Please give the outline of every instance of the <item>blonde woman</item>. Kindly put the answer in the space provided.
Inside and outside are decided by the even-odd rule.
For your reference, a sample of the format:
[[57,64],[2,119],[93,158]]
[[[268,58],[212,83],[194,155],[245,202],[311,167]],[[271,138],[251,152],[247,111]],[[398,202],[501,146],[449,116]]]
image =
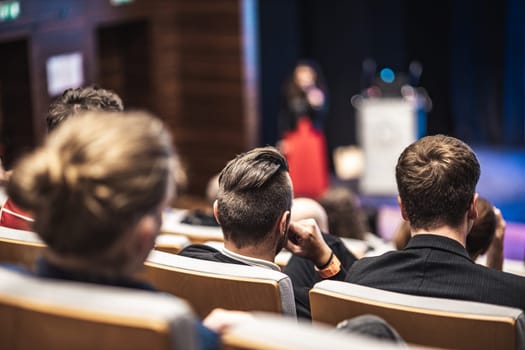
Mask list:
[[[48,246],[36,267],[35,274],[42,277],[148,290],[154,290],[153,286],[133,278],[142,265],[153,246],[160,229],[162,211],[174,194],[177,164],[171,138],[161,121],[144,112],[126,113],[90,112],[84,115],[69,119],[51,134],[43,146],[25,158],[17,165],[6,190],[14,202],[31,213],[34,219],[33,228]],[[218,348],[217,334],[199,324],[199,333],[203,348]],[[219,330],[225,326],[216,317],[207,323]]]

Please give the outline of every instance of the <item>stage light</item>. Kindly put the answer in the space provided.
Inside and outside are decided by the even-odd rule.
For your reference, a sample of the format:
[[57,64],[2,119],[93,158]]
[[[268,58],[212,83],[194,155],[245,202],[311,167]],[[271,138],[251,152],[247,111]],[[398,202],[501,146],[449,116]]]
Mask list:
[[395,79],[395,75],[392,69],[388,68],[383,68],[380,72],[380,78],[386,83],[392,83]]

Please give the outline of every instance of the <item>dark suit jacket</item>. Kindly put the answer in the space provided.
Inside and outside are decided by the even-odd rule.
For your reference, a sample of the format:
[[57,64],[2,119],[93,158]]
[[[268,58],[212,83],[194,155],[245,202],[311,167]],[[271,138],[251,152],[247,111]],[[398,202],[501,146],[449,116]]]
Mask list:
[[[297,316],[304,318],[311,318],[308,293],[315,283],[322,280],[314,269],[314,264],[305,259],[293,256],[288,265],[283,272],[289,276],[292,282],[296,306]],[[203,245],[190,245],[182,250],[178,255],[206,260],[243,265],[248,265],[223,254],[219,251],[209,246]],[[343,280],[346,275],[347,269],[356,259],[346,248],[339,238],[328,234],[324,234],[324,239],[338,257],[342,263],[342,270],[335,276],[331,279]]]
[[377,257],[364,258],[354,264],[349,271],[345,281],[376,288],[402,293],[425,296],[467,300],[516,307],[525,311],[525,278],[515,275],[494,270],[472,262],[465,248],[455,240],[432,234],[418,234],[412,238],[404,250],[389,252]]

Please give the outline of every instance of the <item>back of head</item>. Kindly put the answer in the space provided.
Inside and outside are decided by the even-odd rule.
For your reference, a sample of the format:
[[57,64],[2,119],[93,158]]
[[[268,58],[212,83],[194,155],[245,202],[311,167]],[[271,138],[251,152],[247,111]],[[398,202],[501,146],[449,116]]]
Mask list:
[[328,216],[329,228],[329,233],[342,237],[358,239],[363,239],[364,233],[368,231],[366,220],[366,215],[359,206],[357,197],[353,192],[343,187],[334,187],[327,190],[320,200],[320,202],[325,209]]
[[285,157],[272,147],[254,148],[248,152],[239,155],[228,163],[219,175],[219,190],[217,199],[218,207],[218,218],[225,237],[240,248],[244,246],[262,242],[272,230],[278,219],[285,211],[290,210],[293,196],[291,182],[288,173],[288,167]]
[[327,213],[320,203],[312,199],[304,197],[298,197],[293,199],[293,202],[291,214],[291,221],[297,221],[310,218],[314,219],[322,232],[329,232]]
[[15,202],[32,213],[34,218],[34,229],[54,252],[63,255],[87,257],[98,255],[108,249],[131,229],[144,216],[152,213],[165,201],[172,183],[174,160],[171,138],[161,121],[144,112],[126,113],[116,113],[90,112],[85,115],[72,118],[51,134],[43,146],[20,161],[8,186],[8,194]]
[[399,157],[396,169],[396,178],[400,197],[412,228],[429,230],[444,225],[458,227],[472,201],[480,174],[480,166],[475,154],[470,147],[463,142],[455,138],[442,135],[426,136],[408,146]]
[[474,261],[477,256],[484,254],[488,249],[494,236],[497,223],[496,215],[492,204],[484,198],[479,197],[476,203],[476,209],[478,213],[478,216],[475,220],[471,230],[467,236],[466,248],[470,256]]
[[118,95],[111,91],[96,87],[86,87],[84,88],[68,89],[50,105],[46,119],[48,131],[54,130],[65,120],[72,116],[88,111],[97,111],[118,112],[123,111],[123,105],[122,101]]

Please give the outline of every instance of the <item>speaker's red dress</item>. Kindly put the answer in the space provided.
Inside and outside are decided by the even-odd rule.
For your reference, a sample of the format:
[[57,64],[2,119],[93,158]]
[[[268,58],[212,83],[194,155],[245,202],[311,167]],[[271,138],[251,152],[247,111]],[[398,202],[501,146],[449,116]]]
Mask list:
[[283,145],[283,149],[289,165],[289,171],[293,184],[295,196],[304,196],[314,198],[318,198],[327,190],[329,183],[328,166],[326,152],[326,143],[324,134],[313,126],[309,117],[302,117],[298,120],[296,129],[284,133]]

